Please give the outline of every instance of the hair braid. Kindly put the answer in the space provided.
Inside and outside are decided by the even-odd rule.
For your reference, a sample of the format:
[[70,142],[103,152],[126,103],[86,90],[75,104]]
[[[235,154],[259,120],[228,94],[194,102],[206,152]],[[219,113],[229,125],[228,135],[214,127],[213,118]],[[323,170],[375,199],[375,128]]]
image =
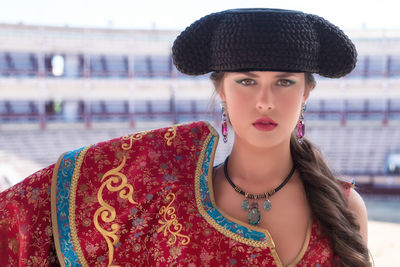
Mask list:
[[291,154],[299,172],[304,185],[308,201],[314,216],[316,217],[327,236],[329,237],[334,253],[338,258],[340,266],[366,266],[370,265],[368,250],[364,244],[360,232],[360,228],[353,213],[348,209],[347,204],[344,198],[343,191],[339,181],[334,177],[329,168],[325,163],[319,150],[310,141],[305,138],[303,144],[299,144],[294,133],[291,135]]

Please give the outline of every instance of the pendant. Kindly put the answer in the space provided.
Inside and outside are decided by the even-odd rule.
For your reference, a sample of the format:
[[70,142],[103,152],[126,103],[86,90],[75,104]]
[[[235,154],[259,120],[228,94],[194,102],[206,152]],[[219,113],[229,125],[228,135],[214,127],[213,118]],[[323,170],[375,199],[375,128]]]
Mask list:
[[259,223],[261,215],[260,210],[258,208],[258,204],[257,202],[253,202],[251,205],[251,209],[250,207],[248,214],[248,218],[249,224],[253,225],[257,225]]
[[249,208],[249,203],[247,199],[245,197],[244,201],[243,201],[241,206],[243,210],[248,210]]
[[266,199],[263,205],[264,209],[268,211],[269,210],[271,209],[272,205],[269,199]]

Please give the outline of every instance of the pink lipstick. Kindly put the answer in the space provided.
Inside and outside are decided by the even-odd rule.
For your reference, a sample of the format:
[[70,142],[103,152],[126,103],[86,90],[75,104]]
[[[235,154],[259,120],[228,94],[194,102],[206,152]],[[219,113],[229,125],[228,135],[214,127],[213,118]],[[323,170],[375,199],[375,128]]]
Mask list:
[[271,131],[275,129],[278,124],[270,118],[266,117],[264,118],[260,118],[253,122],[253,126],[258,130],[263,131]]

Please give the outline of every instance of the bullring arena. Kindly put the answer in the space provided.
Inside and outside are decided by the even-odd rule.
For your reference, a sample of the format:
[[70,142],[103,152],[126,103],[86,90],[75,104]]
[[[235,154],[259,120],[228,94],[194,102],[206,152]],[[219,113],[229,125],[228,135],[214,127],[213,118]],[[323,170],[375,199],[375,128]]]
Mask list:
[[[163,30],[123,30],[0,24],[0,35],[3,40],[0,44],[0,191],[14,185],[33,172],[55,162],[60,154],[70,149],[139,131],[196,120],[208,120],[219,130],[219,108],[207,75],[194,78],[180,74],[173,66],[170,53],[172,42],[179,32]],[[317,77],[317,87],[312,94],[305,116],[307,130],[306,135],[320,147],[328,163],[337,175],[345,179],[354,179],[359,191],[365,198],[369,216],[369,248],[377,266],[400,266],[396,261],[400,250],[400,40],[400,30],[361,30],[348,33],[359,51],[359,58],[356,68],[348,77],[334,80]],[[221,162],[230,150],[231,139],[229,145],[220,145],[215,164]]]

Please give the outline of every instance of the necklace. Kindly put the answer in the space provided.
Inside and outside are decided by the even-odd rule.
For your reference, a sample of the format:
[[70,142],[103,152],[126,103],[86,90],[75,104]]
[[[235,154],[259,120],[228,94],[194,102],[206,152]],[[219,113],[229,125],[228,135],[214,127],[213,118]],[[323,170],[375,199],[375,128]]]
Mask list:
[[[272,190],[268,192],[261,194],[251,194],[246,192],[240,188],[235,185],[230,178],[227,168],[229,155],[224,162],[224,173],[226,178],[229,183],[234,189],[237,192],[245,196],[245,198],[241,206],[243,210],[248,211],[248,218],[249,224],[253,225],[257,225],[259,223],[261,216],[260,209],[259,211],[257,200],[260,199],[266,199],[263,205],[265,210],[270,210],[272,206],[271,202],[268,198],[277,192],[285,186],[292,176],[296,168],[294,164],[289,174],[283,182],[279,186]],[[250,205],[248,199],[254,200]]]

